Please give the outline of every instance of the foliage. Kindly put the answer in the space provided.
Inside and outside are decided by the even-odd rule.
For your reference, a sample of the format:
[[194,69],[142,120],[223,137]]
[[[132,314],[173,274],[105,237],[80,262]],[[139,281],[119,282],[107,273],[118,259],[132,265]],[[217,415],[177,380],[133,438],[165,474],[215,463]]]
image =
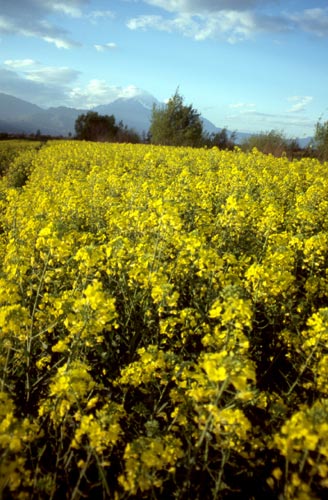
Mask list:
[[0,141],[0,176],[4,177],[4,181],[7,187],[22,187],[26,182],[32,170],[33,160],[37,155],[37,153],[41,146],[41,142],[17,140]]
[[129,128],[128,126],[124,125],[122,121],[120,121],[118,125],[119,128],[116,137],[116,142],[123,143],[129,143],[134,144],[139,143],[141,142],[141,138],[137,132],[133,129]]
[[233,150],[235,146],[236,132],[231,132],[229,136],[228,128],[223,128],[218,132],[210,134],[204,134],[203,144],[209,147],[217,147],[220,149],[229,150]]
[[318,153],[319,158],[324,161],[328,161],[328,121],[322,123],[322,122],[318,121],[316,125],[315,132],[314,141],[316,149]]
[[258,134],[254,134],[244,141],[242,146],[245,151],[250,151],[255,148],[262,152],[266,154],[271,154],[278,157],[285,153],[289,156],[293,154],[294,151],[298,151],[300,149],[298,145],[297,141],[287,139],[282,132],[272,130],[268,132],[263,132]]
[[326,498],[328,487],[328,274],[328,166],[310,158],[296,161],[239,150],[199,149],[70,141],[49,143],[34,153],[28,181],[22,189],[13,187],[4,175],[0,187],[1,232],[0,241],[0,498],[27,499],[31,498],[198,499],[283,499]]
[[111,116],[105,115],[103,116],[98,114],[97,112],[90,111],[85,114],[79,115],[75,123],[76,138],[79,139],[93,141],[109,141],[115,137],[118,131],[118,128],[115,122],[115,118],[112,114]]
[[96,112],[90,111],[85,114],[79,115],[75,123],[76,139],[100,142],[129,142],[133,143],[140,142],[140,139],[137,133],[129,129],[121,122],[117,125],[114,115],[100,115]]
[[150,129],[151,143],[156,144],[178,146],[200,146],[202,143],[203,128],[199,113],[190,105],[184,105],[184,100],[177,90],[175,94],[170,98],[165,107],[161,108],[155,105],[153,106]]

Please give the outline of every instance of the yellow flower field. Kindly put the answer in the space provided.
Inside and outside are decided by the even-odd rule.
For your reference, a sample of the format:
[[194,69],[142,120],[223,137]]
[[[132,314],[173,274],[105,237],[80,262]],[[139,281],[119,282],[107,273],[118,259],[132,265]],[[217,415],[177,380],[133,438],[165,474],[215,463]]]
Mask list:
[[142,498],[149,499],[321,499],[328,493],[328,164],[310,158],[296,161],[264,155],[255,150],[250,153],[171,147],[56,141],[19,150],[8,162],[0,182],[0,497],[19,499]]

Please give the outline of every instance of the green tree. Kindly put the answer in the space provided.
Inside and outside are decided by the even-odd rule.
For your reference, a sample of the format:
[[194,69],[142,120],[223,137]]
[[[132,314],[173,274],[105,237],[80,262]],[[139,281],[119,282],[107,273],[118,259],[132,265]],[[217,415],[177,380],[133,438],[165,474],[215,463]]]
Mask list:
[[192,105],[184,105],[184,99],[179,93],[177,88],[175,93],[164,107],[153,106],[150,129],[151,141],[154,144],[181,146],[202,146],[203,128],[199,113],[194,109]]
[[244,141],[242,145],[244,150],[249,151],[255,148],[262,152],[266,154],[271,154],[277,157],[281,156],[283,153],[290,154],[297,145],[295,145],[295,141],[287,139],[283,133],[283,132],[272,130],[268,132],[263,132],[256,134],[252,135]]
[[229,133],[226,127],[215,133],[204,135],[204,145],[208,147],[217,147],[220,149],[231,150],[235,147],[236,133],[235,131]]
[[117,142],[124,143],[133,143],[133,144],[142,142],[141,141],[141,139],[139,135],[134,129],[130,128],[128,128],[121,120],[118,125],[117,140]]
[[319,121],[318,121],[316,125],[314,139],[315,145],[318,155],[321,160],[326,161],[328,160],[328,121],[327,121],[323,123]]
[[103,116],[98,114],[97,112],[89,111],[88,113],[79,115],[75,122],[75,130],[77,139],[93,141],[111,141],[115,140],[119,129],[115,122],[115,118],[112,114],[111,116],[105,115]]

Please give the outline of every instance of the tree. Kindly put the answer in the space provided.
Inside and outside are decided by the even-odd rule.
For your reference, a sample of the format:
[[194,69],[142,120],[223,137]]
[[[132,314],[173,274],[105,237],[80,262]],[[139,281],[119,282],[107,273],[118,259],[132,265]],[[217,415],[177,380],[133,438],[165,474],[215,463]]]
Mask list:
[[77,139],[93,141],[114,141],[119,129],[115,122],[115,118],[112,114],[111,116],[105,115],[104,116],[100,115],[96,112],[91,111],[87,113],[79,115],[75,122],[75,130]]
[[175,94],[169,100],[165,107],[153,106],[150,129],[151,141],[154,144],[181,146],[202,146],[203,126],[198,112],[190,105],[184,105],[183,97],[179,93],[177,88]]
[[328,161],[328,121],[327,121],[323,123],[319,121],[316,125],[315,133],[314,138],[315,146],[318,153],[319,158],[324,161]]
[[236,133],[235,131],[229,133],[227,129],[228,128],[224,128],[219,131],[215,133],[204,135],[204,145],[208,147],[217,147],[224,150],[231,150],[235,147]]
[[133,143],[131,144],[140,143],[141,139],[139,135],[134,129],[130,128],[128,128],[121,120],[118,125],[118,130],[116,138],[117,142],[124,143]]
[[266,154],[271,154],[278,157],[284,153],[288,154],[292,149],[295,145],[295,141],[287,139],[283,133],[283,132],[272,130],[268,132],[263,132],[256,134],[252,135],[247,139],[243,143],[243,149],[249,151],[255,148],[262,152]]

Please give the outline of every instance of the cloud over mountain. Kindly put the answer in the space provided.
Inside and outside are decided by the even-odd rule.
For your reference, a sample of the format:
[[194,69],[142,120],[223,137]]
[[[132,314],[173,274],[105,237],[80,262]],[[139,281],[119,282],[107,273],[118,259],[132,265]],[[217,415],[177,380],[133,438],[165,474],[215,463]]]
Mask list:
[[[48,107],[49,101],[53,106],[62,105],[88,109],[106,102],[111,102],[119,98],[133,97],[139,93],[139,89],[134,85],[119,86],[111,84],[105,80],[94,78],[82,84],[79,80],[80,72],[74,69],[63,66],[47,66],[31,58],[29,59],[16,60],[7,59],[2,66],[0,64],[0,92],[8,93],[22,99],[30,101],[42,107]],[[114,49],[114,47],[108,47],[108,50]]]

